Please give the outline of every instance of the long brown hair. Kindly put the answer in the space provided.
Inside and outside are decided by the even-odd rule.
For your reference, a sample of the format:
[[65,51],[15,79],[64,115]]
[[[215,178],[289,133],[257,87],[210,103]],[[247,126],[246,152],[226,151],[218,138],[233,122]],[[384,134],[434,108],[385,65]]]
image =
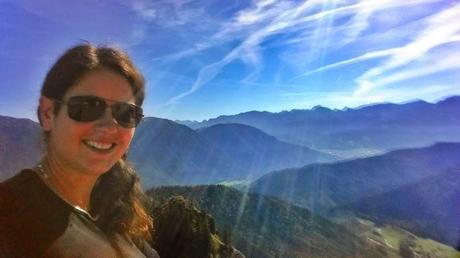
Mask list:
[[[128,165],[125,154],[111,169],[99,177],[91,193],[91,213],[97,217],[96,224],[109,235],[117,233],[132,238],[133,240],[150,239],[150,234],[152,227],[152,219],[147,212],[143,204],[143,194],[138,176],[135,170]],[[67,91],[79,82],[82,77],[93,70],[108,69],[126,78],[131,87],[136,105],[141,106],[143,102],[145,93],[145,82],[143,76],[135,67],[126,53],[119,49],[111,47],[98,47],[88,44],[82,44],[74,47],[65,52],[56,62],[47,74],[41,89],[41,95],[56,100],[61,100]],[[56,115],[59,111],[60,107],[56,101],[54,111]],[[49,132],[44,132],[46,141],[49,137]],[[42,122],[39,113],[39,108],[37,112],[40,123]]]

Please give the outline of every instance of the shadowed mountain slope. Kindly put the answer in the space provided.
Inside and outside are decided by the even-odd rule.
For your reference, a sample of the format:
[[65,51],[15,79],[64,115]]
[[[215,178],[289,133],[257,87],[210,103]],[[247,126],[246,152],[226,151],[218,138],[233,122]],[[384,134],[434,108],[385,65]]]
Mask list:
[[41,135],[41,130],[38,124],[28,119],[20,119],[4,116],[0,116],[0,181],[1,181],[17,173],[22,169],[34,166],[38,162],[42,155],[44,148],[44,144]]
[[384,193],[360,199],[353,203],[339,208],[334,212],[341,210],[353,211],[356,215],[368,218],[378,223],[382,223],[394,225],[404,228],[420,236],[433,239],[460,249],[460,207],[459,203],[460,199],[460,165],[438,174]]
[[336,160],[334,156],[325,154],[303,147],[287,143],[281,142],[257,129],[244,125],[218,125],[196,131],[168,120],[155,118],[148,118],[138,127],[129,152],[129,157],[141,174],[145,185],[150,186],[157,185],[194,184],[213,183],[231,180],[252,180],[274,169],[304,165],[314,162]]
[[182,184],[225,180],[233,175],[244,176],[244,171],[232,164],[231,159],[224,154],[209,148],[206,140],[195,131],[187,127],[165,119],[152,118],[148,118],[142,123],[141,123],[132,142],[129,153],[129,157],[141,174],[145,185],[149,186],[163,184]]
[[355,202],[365,197],[372,196],[398,189],[398,188],[439,174],[450,168],[457,166],[460,162],[460,143],[441,143],[425,148],[400,150],[387,153],[383,155],[328,164],[313,164],[300,168],[283,170],[270,173],[257,180],[251,184],[251,191],[274,196],[287,200],[295,204],[310,208],[314,211],[321,211]]
[[221,151],[228,155],[240,165],[249,171],[254,175],[253,178],[256,178],[267,172],[289,167],[304,166],[305,164],[338,160],[338,157],[326,154],[301,146],[280,141],[256,128],[240,124],[219,124],[207,128],[199,129],[198,133],[207,140],[211,149]]

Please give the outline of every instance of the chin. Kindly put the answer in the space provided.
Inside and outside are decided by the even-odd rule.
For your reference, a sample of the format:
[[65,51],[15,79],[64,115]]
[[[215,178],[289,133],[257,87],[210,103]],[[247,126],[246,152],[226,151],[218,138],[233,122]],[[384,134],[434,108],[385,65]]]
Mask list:
[[113,166],[99,166],[101,167],[89,166],[91,167],[87,168],[88,173],[89,173],[96,176],[100,176],[108,172]]

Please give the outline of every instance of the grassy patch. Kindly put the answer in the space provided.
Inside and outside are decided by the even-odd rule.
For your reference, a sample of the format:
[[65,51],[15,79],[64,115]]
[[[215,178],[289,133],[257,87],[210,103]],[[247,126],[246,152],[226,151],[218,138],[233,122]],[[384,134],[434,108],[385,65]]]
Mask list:
[[399,254],[400,243],[405,240],[411,244],[411,249],[417,256],[416,257],[456,258],[460,257],[460,253],[452,247],[432,240],[419,237],[403,229],[389,225],[385,225],[381,227],[376,226],[373,222],[362,219],[358,219],[353,222],[353,228],[359,228],[359,232],[354,232],[366,238],[371,242],[384,246],[392,250],[394,254]]

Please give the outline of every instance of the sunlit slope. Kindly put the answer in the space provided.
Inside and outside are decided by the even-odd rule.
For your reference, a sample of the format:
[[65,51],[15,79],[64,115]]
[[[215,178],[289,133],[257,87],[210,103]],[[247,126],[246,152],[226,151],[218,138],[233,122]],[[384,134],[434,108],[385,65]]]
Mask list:
[[386,224],[377,224],[367,220],[355,218],[351,218],[346,222],[341,224],[355,234],[367,239],[376,245],[384,247],[388,250],[394,250],[393,254],[398,254],[394,257],[425,257],[448,258],[456,258],[460,257],[460,253],[452,247],[435,241],[418,236],[410,232],[395,226]]
[[214,217],[218,230],[222,233],[231,232],[230,237],[234,246],[248,257],[384,257],[385,250],[377,250],[366,242],[352,234],[348,230],[321,217],[313,215],[306,209],[300,208],[279,200],[254,194],[246,194],[228,187],[221,186],[171,187],[161,187],[148,192],[153,199],[163,201],[172,196],[181,195],[195,202],[200,209],[206,211]]

